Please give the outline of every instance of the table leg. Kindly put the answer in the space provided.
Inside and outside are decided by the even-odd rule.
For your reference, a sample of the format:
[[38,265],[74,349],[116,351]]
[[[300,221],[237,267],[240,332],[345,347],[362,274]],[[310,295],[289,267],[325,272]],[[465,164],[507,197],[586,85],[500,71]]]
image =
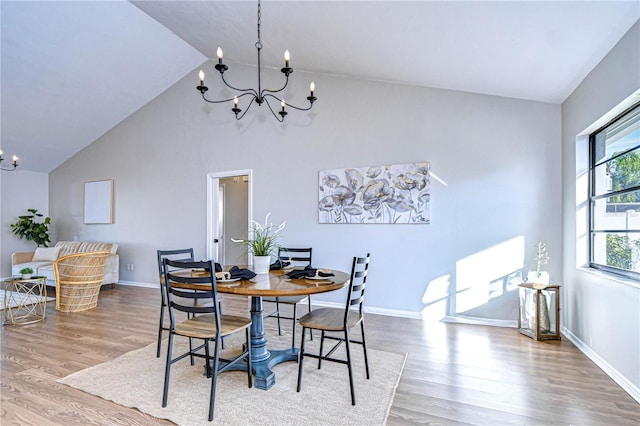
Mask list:
[[[269,351],[267,347],[267,341],[264,330],[263,315],[262,298],[254,295],[251,299],[251,315],[252,323],[250,331],[252,364],[255,376],[254,379],[255,387],[263,390],[267,390],[275,384],[275,373],[270,369],[274,366],[282,362],[291,361],[297,361],[299,352],[297,348],[291,348],[284,350],[275,350]],[[247,364],[237,364],[230,367],[230,370],[242,370],[246,371]]]

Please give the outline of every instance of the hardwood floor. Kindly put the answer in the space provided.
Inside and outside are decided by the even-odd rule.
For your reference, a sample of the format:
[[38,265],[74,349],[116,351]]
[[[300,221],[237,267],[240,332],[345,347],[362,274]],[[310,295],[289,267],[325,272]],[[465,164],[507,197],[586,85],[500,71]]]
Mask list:
[[[409,354],[388,419],[388,425],[429,424],[463,424],[496,425],[515,424],[640,425],[640,405],[568,341],[538,342],[520,335],[513,329],[461,324],[431,323],[401,318],[366,315],[367,344],[372,348]],[[171,424],[57,383],[57,379],[113,358],[156,341],[159,304],[159,290],[118,285],[113,289],[107,286],[102,288],[97,309],[79,313],[56,313],[54,303],[48,303],[46,322],[17,327],[5,326],[1,330],[0,391],[0,424],[5,425],[146,425]],[[246,299],[225,296],[224,313],[247,313]]]

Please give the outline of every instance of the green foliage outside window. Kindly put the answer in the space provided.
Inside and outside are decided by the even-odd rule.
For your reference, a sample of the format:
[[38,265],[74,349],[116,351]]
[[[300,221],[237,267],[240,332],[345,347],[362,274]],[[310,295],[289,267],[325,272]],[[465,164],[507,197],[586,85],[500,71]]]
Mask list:
[[634,270],[634,266],[638,262],[640,251],[640,240],[631,241],[629,237],[622,235],[608,234],[606,237],[606,243],[607,265],[620,268],[627,270]]
[[[640,153],[633,151],[632,152],[612,160],[608,167],[608,172],[611,178],[612,186],[612,191],[615,191],[636,186],[640,186]],[[612,196],[609,201],[613,203],[633,203],[640,202],[640,193],[636,192]]]

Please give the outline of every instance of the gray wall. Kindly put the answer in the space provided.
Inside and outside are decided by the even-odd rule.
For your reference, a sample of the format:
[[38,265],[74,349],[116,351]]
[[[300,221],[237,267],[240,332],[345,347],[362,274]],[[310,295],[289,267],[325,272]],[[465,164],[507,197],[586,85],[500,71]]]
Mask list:
[[[538,240],[546,241],[552,260],[548,268],[553,279],[560,279],[561,253],[561,199],[560,106],[484,95],[340,78],[296,72],[291,79],[295,83],[285,99],[292,102],[307,96],[308,82],[314,79],[319,100],[311,113],[290,112],[285,125],[275,121],[264,107],[250,111],[242,122],[234,119],[229,106],[204,105],[196,92],[197,69],[50,174],[51,212],[56,218],[59,238],[81,240],[114,241],[120,244],[121,265],[134,264],[134,271],[120,270],[123,282],[157,283],[155,251],[158,247],[194,246],[197,257],[205,257],[206,173],[252,168],[254,180],[254,218],[262,220],[268,211],[274,224],[287,219],[284,244],[291,246],[313,246],[315,266],[349,270],[352,256],[372,252],[372,261],[367,306],[392,314],[444,317],[476,309],[477,316],[513,323],[516,319],[515,290],[502,290],[489,297],[489,280],[499,280],[520,268],[529,268]],[[431,225],[330,225],[317,223],[318,177],[319,170],[412,162],[429,160],[432,170]],[[85,180],[115,179],[115,223],[111,225],[82,225],[82,190]],[[238,67],[227,77],[248,86],[255,81],[255,69]],[[314,301],[341,302],[342,293],[317,296]],[[491,302],[491,309],[477,309]],[[277,85],[266,80],[265,87]]]
[[[589,75],[562,105],[562,154],[564,159],[563,178],[563,241],[564,251],[563,274],[563,303],[565,331],[579,347],[640,401],[640,287],[637,282],[618,280],[607,274],[595,274],[587,269],[583,269],[586,250],[583,231],[588,228],[585,211],[580,209],[587,194],[580,178],[588,164],[586,136],[577,139],[577,135],[585,135],[606,123],[601,118],[640,88],[640,24],[636,23],[626,35]],[[635,96],[630,102],[640,102],[640,96]]]

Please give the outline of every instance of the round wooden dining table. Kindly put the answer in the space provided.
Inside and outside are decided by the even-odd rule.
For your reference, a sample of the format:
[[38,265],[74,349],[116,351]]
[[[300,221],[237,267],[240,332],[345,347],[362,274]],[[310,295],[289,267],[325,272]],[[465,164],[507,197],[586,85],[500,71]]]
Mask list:
[[[255,387],[260,389],[267,390],[275,384],[275,373],[270,369],[275,365],[287,361],[298,361],[299,348],[290,348],[283,350],[269,350],[264,328],[262,298],[263,296],[276,297],[308,295],[323,293],[340,289],[349,284],[350,275],[342,271],[330,270],[333,275],[325,278],[317,279],[304,278],[298,279],[289,278],[286,274],[287,270],[273,270],[266,274],[259,274],[249,280],[227,281],[217,280],[217,289],[219,293],[233,294],[251,297],[251,305],[250,312],[252,323],[250,330],[251,338],[251,357],[255,378]],[[238,364],[229,369],[247,369],[246,364]]]

